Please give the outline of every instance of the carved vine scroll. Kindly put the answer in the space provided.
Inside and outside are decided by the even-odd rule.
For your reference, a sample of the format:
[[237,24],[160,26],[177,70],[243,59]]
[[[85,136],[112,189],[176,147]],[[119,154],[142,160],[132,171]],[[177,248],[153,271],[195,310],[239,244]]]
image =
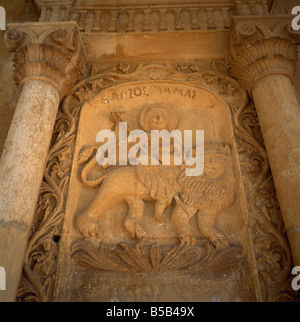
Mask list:
[[254,104],[252,102],[240,110],[231,104],[234,116],[236,136],[239,148],[240,158],[245,186],[247,191],[249,218],[249,224],[251,229],[256,260],[257,270],[259,274],[262,296],[262,300],[271,301],[282,301],[291,300],[297,295],[291,290],[290,275],[292,264],[292,260],[290,251],[285,232],[280,210],[265,148],[262,137]]
[[35,216],[35,221],[25,257],[23,276],[20,287],[18,297],[18,301],[38,301],[45,302],[50,300],[54,285],[59,244],[64,216],[66,196],[68,188],[70,172],[78,118],[79,112],[79,107],[72,104],[72,95],[65,99],[57,118],[53,136],[53,141],[49,153]]

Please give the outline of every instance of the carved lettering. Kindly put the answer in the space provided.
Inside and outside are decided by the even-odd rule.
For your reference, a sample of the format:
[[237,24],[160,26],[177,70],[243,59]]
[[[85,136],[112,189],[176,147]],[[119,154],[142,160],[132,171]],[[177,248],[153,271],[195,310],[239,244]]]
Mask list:
[[182,88],[178,89],[180,88],[175,88],[174,94],[178,94],[182,96],[183,96],[183,92]]
[[187,99],[195,100],[197,96],[197,91],[180,87],[170,86],[163,86],[151,85],[147,86],[140,87],[138,86],[133,88],[123,89],[118,92],[112,92],[109,102],[121,101],[125,100],[129,98],[132,99],[141,97],[145,96],[147,97],[155,95],[177,95]]

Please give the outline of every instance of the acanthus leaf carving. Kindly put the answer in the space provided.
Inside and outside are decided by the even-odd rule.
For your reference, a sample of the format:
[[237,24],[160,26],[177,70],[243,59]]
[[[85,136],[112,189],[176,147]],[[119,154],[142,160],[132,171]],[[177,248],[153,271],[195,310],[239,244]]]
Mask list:
[[155,244],[151,246],[143,245],[143,243],[139,243],[134,247],[125,243],[123,243],[113,248],[101,243],[98,247],[87,241],[77,241],[72,245],[71,256],[72,260],[82,268],[111,271],[126,272],[155,273],[173,271],[181,271],[189,274],[212,273],[222,273],[229,272],[233,270],[241,271],[243,262],[242,249],[240,246],[236,246],[220,250],[216,250],[211,243],[205,243],[202,247],[190,246],[181,247],[176,245],[170,249],[163,249],[163,247]]
[[11,25],[5,36],[5,42],[8,50],[15,52],[14,61],[15,65],[14,78],[16,83],[20,88],[27,80],[37,79],[47,82],[54,86],[59,92],[63,98],[71,93],[76,82],[85,76],[86,68],[85,57],[80,39],[79,33],[74,22],[63,26],[53,25],[49,25],[49,29],[44,29],[44,26],[29,25],[23,26],[15,25]]
[[233,22],[233,28],[228,45],[227,56],[227,66],[232,76],[240,80],[241,86],[247,90],[252,95],[253,88],[258,81],[270,75],[285,75],[291,79],[293,79],[296,69],[296,64],[298,60],[298,51],[293,38],[288,30],[291,22],[291,17],[288,16],[284,17],[269,17],[268,19],[254,18],[246,20],[236,17]]

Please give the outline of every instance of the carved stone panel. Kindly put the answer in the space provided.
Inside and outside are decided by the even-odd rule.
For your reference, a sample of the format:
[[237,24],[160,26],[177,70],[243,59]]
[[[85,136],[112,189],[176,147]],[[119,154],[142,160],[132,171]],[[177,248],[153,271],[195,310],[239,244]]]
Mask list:
[[[46,165],[32,232],[25,256],[24,269],[18,295],[18,301],[120,301],[177,301],[250,301],[293,301],[296,295],[291,289],[292,258],[286,236],[267,157],[254,105],[236,82],[213,68],[209,71],[201,71],[191,63],[186,62],[178,64],[146,64],[132,65],[125,63],[101,72],[94,66],[89,77],[76,84],[75,91],[63,101],[58,114]],[[205,130],[204,173],[199,177],[187,177],[184,170],[190,170],[189,166],[175,166],[174,160],[167,166],[159,165],[162,160],[161,151],[156,158],[158,164],[134,166],[128,165],[102,167],[97,164],[96,156],[101,144],[95,139],[100,130],[110,130],[117,139],[123,122],[127,122],[127,132],[142,130],[148,143],[150,130],[163,128],[181,133],[186,130]],[[117,164],[125,160],[123,154],[117,148],[115,154]],[[137,142],[128,142],[128,151],[136,147]],[[169,146],[177,152],[175,141]],[[195,150],[195,137],[191,147]],[[123,146],[118,140],[117,147]]]
[[[131,82],[105,89],[84,104],[80,116],[68,196],[56,278],[59,282],[54,295],[54,300],[73,301],[177,301],[252,300],[256,296],[246,281],[251,268],[249,263],[250,251],[244,188],[242,180],[230,106],[218,94],[204,88],[179,81],[158,81]],[[120,125],[127,121],[127,131],[143,130],[150,141],[151,130],[179,130],[183,135],[188,129],[194,133],[192,146],[196,146],[195,134],[197,130],[204,130],[204,171],[202,175],[193,177],[186,176],[186,165],[176,165],[171,156],[170,165],[121,165]],[[116,134],[116,165],[100,166],[97,162],[96,156],[101,143],[95,141],[100,130],[110,130]],[[128,142],[128,151],[137,143]],[[171,151],[175,149],[171,142]]]

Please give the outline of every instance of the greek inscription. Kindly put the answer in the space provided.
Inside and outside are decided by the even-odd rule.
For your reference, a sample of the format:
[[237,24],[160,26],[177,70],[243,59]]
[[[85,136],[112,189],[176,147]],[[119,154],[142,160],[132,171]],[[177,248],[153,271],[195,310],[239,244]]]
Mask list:
[[130,88],[120,90],[119,92],[113,92],[108,102],[121,101],[127,99],[132,99],[141,97],[145,96],[148,97],[154,95],[177,95],[182,97],[188,99],[194,100],[198,94],[196,90],[188,89],[182,87],[170,86],[158,86],[146,86],[140,87],[138,86]]

